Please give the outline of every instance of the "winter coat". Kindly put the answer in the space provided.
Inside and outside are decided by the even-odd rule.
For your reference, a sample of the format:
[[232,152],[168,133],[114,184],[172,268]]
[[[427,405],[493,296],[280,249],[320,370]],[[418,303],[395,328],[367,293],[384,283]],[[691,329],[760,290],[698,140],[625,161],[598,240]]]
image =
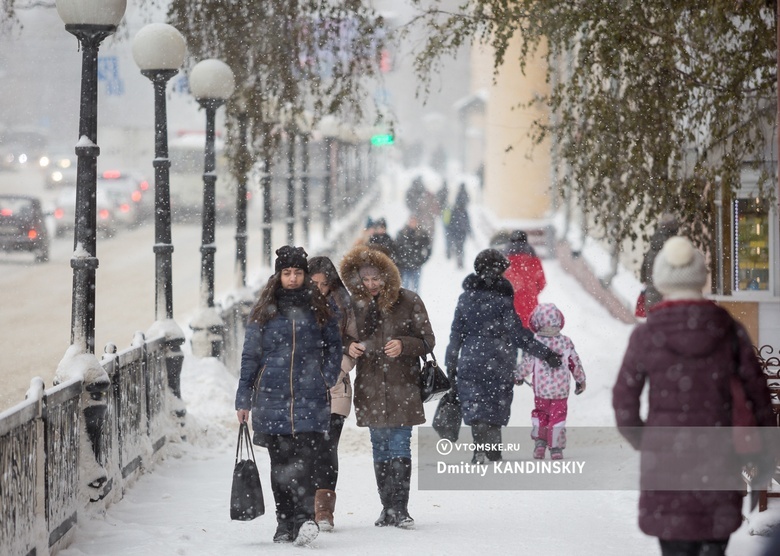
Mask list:
[[450,374],[456,373],[456,387],[462,406],[464,422],[468,425],[479,421],[499,425],[507,425],[510,415],[510,408],[513,397],[514,374],[519,348],[544,358],[551,354],[550,349],[533,339],[533,333],[523,326],[513,306],[513,291],[510,283],[504,277],[490,283],[475,274],[469,274],[462,283],[464,291],[460,296],[455,310],[445,362]]
[[330,423],[330,409],[329,388],[334,385],[339,374],[342,355],[342,344],[337,321],[332,317],[323,328],[318,325],[309,304],[305,303],[288,311],[278,313],[261,327],[256,321],[247,324],[241,362],[241,369],[235,404],[236,409],[251,409],[255,444],[267,444],[266,435],[291,435],[301,432],[328,432]]
[[511,247],[507,254],[510,266],[503,275],[510,281],[514,290],[514,306],[524,325],[528,325],[533,311],[538,303],[538,296],[547,284],[541,262],[534,252],[532,247],[526,243],[512,242]]
[[468,212],[467,204],[460,204],[456,203],[451,210],[446,230],[450,241],[457,245],[462,245],[471,233],[471,229],[470,218]]
[[[331,413],[347,417],[351,410],[353,391],[349,374],[355,365],[355,360],[347,354],[346,349],[344,349],[341,362],[341,370],[335,385],[330,389],[331,403]],[[357,337],[357,332],[354,312],[350,304],[350,296],[345,289],[330,291],[328,298],[337,317],[343,345],[346,346],[347,342]]]
[[374,233],[369,238],[366,243],[369,247],[380,250],[394,261],[396,260],[396,246],[394,241],[390,235],[386,233]]
[[[736,372],[734,334],[738,337],[739,373],[747,398],[752,402],[758,426],[772,426],[773,419],[768,387],[746,332],[724,309],[707,300],[662,301],[650,311],[646,323],[637,326],[631,336],[613,391],[613,404],[618,428],[633,447],[641,451],[641,485],[655,484],[679,471],[669,439],[660,442],[652,427],[707,427],[730,426],[732,422],[730,378]],[[644,533],[668,540],[710,540],[725,539],[741,525],[742,494],[737,491],[665,491],[642,489],[639,501],[639,526]],[[731,443],[707,448],[705,466],[712,466],[712,471],[701,470],[701,477],[726,473],[739,478],[740,464],[733,456]],[[644,421],[640,415],[640,398],[647,383],[649,389],[647,417]]]
[[430,258],[431,252],[431,240],[429,235],[421,229],[405,226],[399,233],[395,241],[395,261],[399,270],[411,269],[415,270],[421,268],[426,261]]
[[535,333],[535,338],[560,355],[564,364],[557,368],[550,367],[546,362],[535,357],[528,353],[524,353],[516,375],[518,380],[525,379],[529,374],[533,376],[532,384],[536,397],[547,399],[566,399],[569,395],[571,375],[577,383],[585,383],[586,377],[580,359],[570,338],[560,333],[565,323],[563,315],[558,308],[551,304],[542,304],[535,309],[530,320],[530,327]]
[[[380,428],[418,425],[426,422],[420,395],[420,379],[421,359],[427,353],[423,341],[433,350],[435,339],[425,306],[418,295],[402,288],[399,271],[390,259],[378,251],[362,247],[355,247],[346,254],[340,265],[340,274],[352,296],[352,304],[355,314],[359,341],[367,347],[365,353],[357,358],[354,399],[357,425]],[[363,285],[358,272],[366,264],[377,267],[385,284],[377,298],[373,298]],[[400,340],[403,346],[401,356],[394,358],[384,355],[383,347],[392,339]],[[373,314],[378,314],[377,326],[370,336],[363,335],[367,328],[367,319]]]

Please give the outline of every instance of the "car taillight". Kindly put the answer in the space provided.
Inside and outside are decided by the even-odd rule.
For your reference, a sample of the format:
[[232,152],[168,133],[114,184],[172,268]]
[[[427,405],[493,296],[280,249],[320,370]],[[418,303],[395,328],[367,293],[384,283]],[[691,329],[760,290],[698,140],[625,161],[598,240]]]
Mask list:
[[4,209],[0,209],[0,215],[5,216],[11,216],[13,215],[13,211],[9,208],[2,208]]
[[252,198],[252,193],[249,191],[247,191],[246,194],[246,198],[247,200],[251,200]]
[[117,170],[109,170],[103,172],[103,178],[108,179],[117,179],[121,177],[121,172]]
[[131,197],[133,201],[137,203],[141,201],[142,197],[142,195],[141,191],[136,190],[132,193]]
[[61,219],[64,215],[64,213],[63,209],[59,208],[56,208],[53,213],[55,218],[57,219]]
[[139,188],[143,191],[144,191],[148,190],[149,186],[149,185],[148,181],[144,180],[139,184]]
[[34,229],[29,229],[27,235],[30,240],[33,240],[37,238],[38,236],[38,232]]
[[129,212],[130,208],[128,204],[124,203],[120,205],[119,208],[121,212],[125,213]]
[[105,209],[101,209],[98,214],[99,218],[103,220],[107,220],[110,216],[109,210]]

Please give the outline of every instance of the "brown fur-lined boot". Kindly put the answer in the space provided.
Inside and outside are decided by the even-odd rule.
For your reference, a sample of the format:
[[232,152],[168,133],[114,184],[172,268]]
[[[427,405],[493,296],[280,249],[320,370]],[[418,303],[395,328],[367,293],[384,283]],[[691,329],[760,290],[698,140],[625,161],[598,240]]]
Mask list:
[[321,531],[331,531],[334,526],[334,520],[333,513],[335,509],[336,495],[335,491],[326,489],[318,489],[315,494],[315,520]]

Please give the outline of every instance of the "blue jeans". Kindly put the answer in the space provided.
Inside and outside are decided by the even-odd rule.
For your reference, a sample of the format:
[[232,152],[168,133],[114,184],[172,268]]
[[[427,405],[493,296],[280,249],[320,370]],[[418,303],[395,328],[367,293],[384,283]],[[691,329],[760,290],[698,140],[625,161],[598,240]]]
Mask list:
[[415,292],[415,293],[419,292],[420,279],[421,275],[421,268],[411,269],[405,268],[400,270],[402,281],[402,288]]
[[403,426],[405,427],[381,428],[377,428],[369,427],[370,436],[372,444],[374,462],[385,462],[397,458],[402,458],[411,459],[411,450],[410,446],[412,431],[412,426]]

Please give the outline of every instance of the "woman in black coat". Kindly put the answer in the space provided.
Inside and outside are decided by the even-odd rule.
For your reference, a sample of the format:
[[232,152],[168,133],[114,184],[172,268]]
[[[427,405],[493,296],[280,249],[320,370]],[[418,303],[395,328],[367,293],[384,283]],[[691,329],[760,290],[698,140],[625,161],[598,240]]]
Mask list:
[[480,445],[501,443],[501,427],[508,424],[513,396],[514,374],[519,349],[526,351],[556,367],[562,365],[560,356],[535,339],[533,333],[524,327],[513,306],[514,292],[510,283],[502,276],[510,262],[496,249],[488,249],[479,253],[474,262],[475,273],[467,276],[463,283],[464,291],[459,298],[452,324],[445,362],[451,379],[455,382],[457,394],[461,402],[464,423],[471,426],[475,445],[473,463],[483,463],[486,458],[492,461],[501,460],[501,451],[481,449]]

